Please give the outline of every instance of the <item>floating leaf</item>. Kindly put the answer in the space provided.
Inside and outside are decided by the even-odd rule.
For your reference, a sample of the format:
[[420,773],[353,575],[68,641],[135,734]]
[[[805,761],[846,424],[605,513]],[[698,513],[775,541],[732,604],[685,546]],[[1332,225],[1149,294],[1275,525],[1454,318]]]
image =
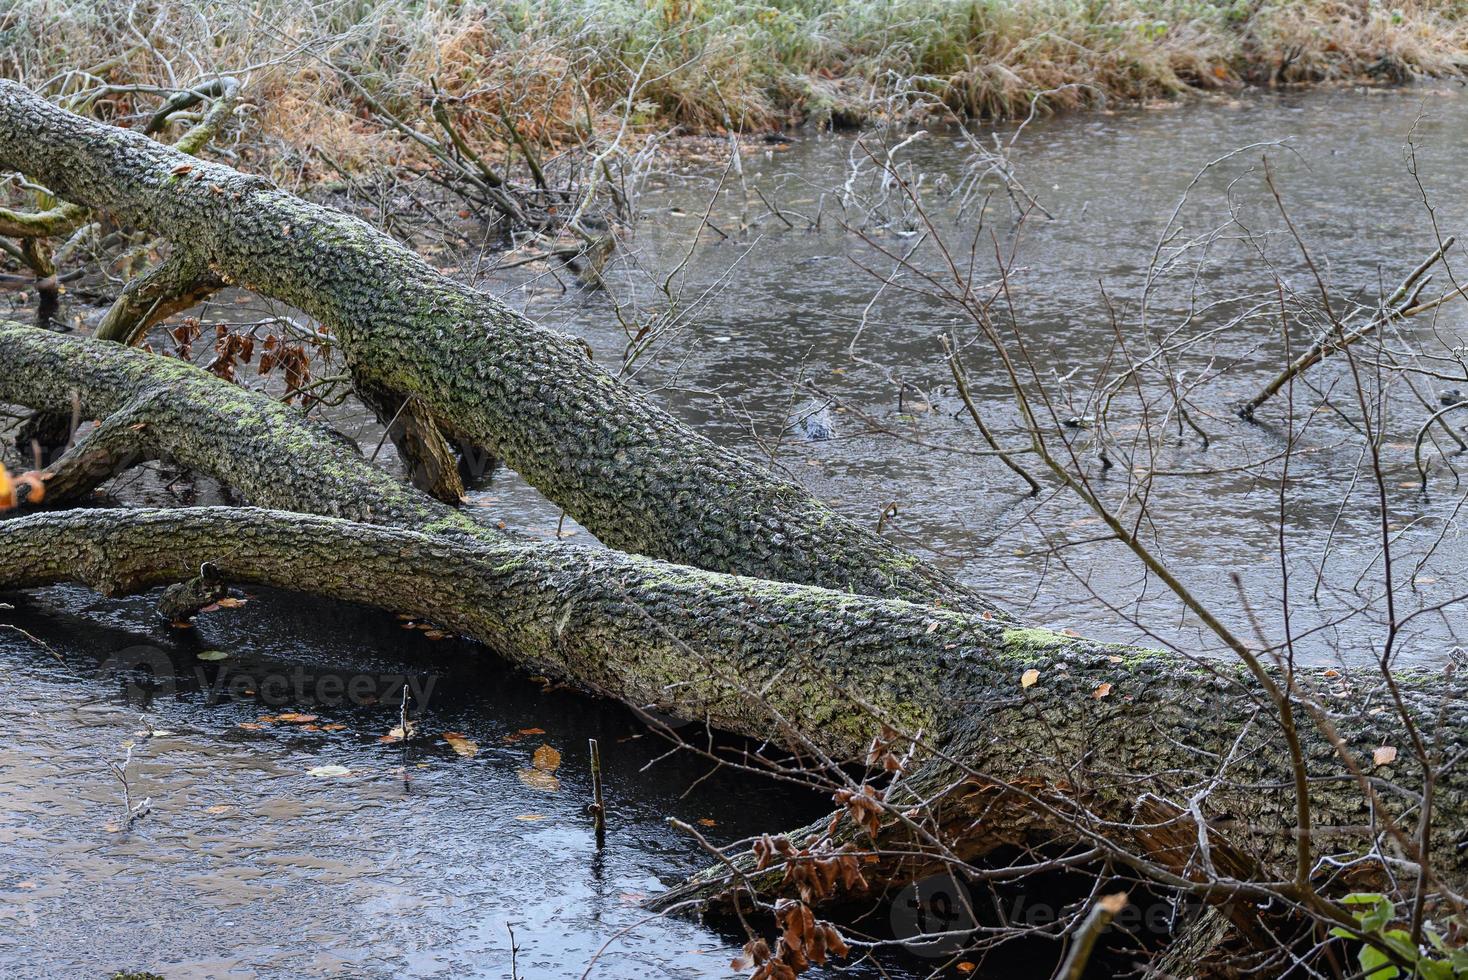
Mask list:
[[538,813],[528,813],[515,816],[516,820],[531,822],[538,821],[545,819],[545,815]]
[[220,608],[240,608],[247,604],[248,598],[230,597],[227,596],[217,601],[214,605]]
[[717,823],[714,819],[708,818],[701,818],[696,822],[699,824],[706,827],[713,827],[717,825]]
[[205,812],[212,815],[221,815],[230,811],[234,808],[230,805],[224,804],[210,806],[206,808]]
[[1389,765],[1395,761],[1399,752],[1394,746],[1380,746],[1374,750],[1373,757],[1374,764],[1380,766]]
[[244,722],[236,726],[242,729],[255,731],[262,730],[264,726],[262,724],[250,722]]
[[561,754],[551,746],[542,744],[532,755],[532,768],[518,770],[517,775],[523,784],[531,788],[548,792],[554,792],[560,790],[560,783],[554,773],[561,763]]
[[1022,674],[1021,681],[1022,688],[1026,689],[1037,683],[1040,675],[1037,669],[1032,668],[1027,670]]
[[197,659],[205,661],[221,661],[226,659],[230,656],[227,652],[218,650],[206,650],[197,654]]
[[351,774],[351,770],[344,766],[334,764],[330,765],[319,766],[308,770],[308,775],[316,777],[337,777],[346,776]]
[[459,756],[466,758],[472,758],[476,756],[479,750],[479,743],[456,732],[444,732],[442,737]]
[[308,714],[289,712],[279,714],[276,718],[278,721],[301,724],[306,724],[317,721],[320,716],[313,714]]
[[545,792],[557,792],[561,788],[558,778],[550,772],[536,768],[517,770],[517,776],[524,785],[530,788]]
[[1112,684],[1108,682],[1103,682],[1094,689],[1092,697],[1099,700],[1108,696],[1112,690]]

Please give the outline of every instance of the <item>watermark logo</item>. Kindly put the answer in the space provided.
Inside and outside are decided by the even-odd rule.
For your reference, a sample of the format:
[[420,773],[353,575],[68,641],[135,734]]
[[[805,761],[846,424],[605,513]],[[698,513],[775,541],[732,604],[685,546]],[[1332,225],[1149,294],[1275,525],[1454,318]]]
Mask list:
[[130,700],[146,701],[158,695],[173,695],[177,689],[177,673],[174,663],[166,651],[152,645],[137,645],[124,648],[114,653],[101,665],[100,672],[103,678],[121,681],[124,695]]
[[101,676],[122,681],[124,695],[131,701],[145,702],[160,695],[174,695],[182,688],[201,690],[209,703],[249,700],[274,708],[290,705],[311,705],[322,706],[398,704],[405,695],[420,713],[427,705],[439,680],[438,676],[388,672],[372,673],[309,670],[301,665],[276,670],[261,664],[235,664],[225,660],[194,663],[191,669],[176,664],[168,652],[156,646],[138,645],[118,650],[101,665]]
[[970,889],[954,875],[940,874],[926,877],[910,883],[895,896],[890,909],[890,917],[893,934],[909,951],[920,956],[937,958],[951,956],[968,946],[973,932],[978,927]]

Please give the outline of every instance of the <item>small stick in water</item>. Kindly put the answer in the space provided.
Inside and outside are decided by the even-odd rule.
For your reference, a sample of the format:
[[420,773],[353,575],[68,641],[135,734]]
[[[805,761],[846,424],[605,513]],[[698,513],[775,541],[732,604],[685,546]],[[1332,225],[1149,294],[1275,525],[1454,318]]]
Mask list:
[[592,814],[597,847],[603,847],[605,840],[605,810],[602,785],[601,766],[598,741],[593,738],[589,740],[589,747],[594,801],[586,809]]

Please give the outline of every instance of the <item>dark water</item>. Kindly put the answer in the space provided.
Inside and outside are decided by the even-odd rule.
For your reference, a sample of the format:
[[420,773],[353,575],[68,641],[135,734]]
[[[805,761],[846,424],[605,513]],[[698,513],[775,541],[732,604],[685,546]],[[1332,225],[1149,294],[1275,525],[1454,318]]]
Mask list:
[[[66,663],[14,632],[0,634],[0,963],[23,976],[91,977],[142,967],[173,977],[509,977],[512,928],[521,977],[726,976],[737,935],[679,919],[647,919],[640,900],[705,862],[667,816],[697,824],[716,843],[795,825],[824,811],[821,799],[675,757],[629,713],[506,671],[470,643],[430,639],[387,616],[273,593],[203,617],[193,632],[155,621],[148,597],[112,602],[72,588],[21,596],[5,620],[44,640]],[[975,446],[940,358],[941,331],[973,332],[938,303],[893,288],[873,302],[859,340],[852,342],[877,283],[856,264],[891,267],[836,220],[853,144],[848,137],[815,137],[748,155],[719,192],[707,230],[680,279],[693,315],[631,373],[679,414],[722,441],[762,454],[844,511],[869,524],[895,503],[885,528],[1036,621],[1126,640],[1139,636],[1107,603],[1146,621],[1162,640],[1198,650],[1208,645],[1117,547],[1085,543],[1099,525],[1066,499],[1025,500],[998,463],[872,433],[859,414],[922,444]],[[1100,279],[1134,323],[1141,275],[1177,200],[1204,164],[1246,144],[1289,139],[1268,151],[1293,217],[1342,294],[1371,293],[1415,264],[1434,242],[1401,149],[1418,113],[1419,168],[1444,232],[1463,230],[1468,183],[1468,97],[1424,88],[1405,92],[1296,95],[1044,121],[1029,127],[1012,154],[1020,177],[1056,220],[1031,219],[1021,233],[1013,285],[1021,328],[1046,367],[1084,387],[1110,349]],[[1282,348],[1263,318],[1219,333],[1178,365],[1195,372],[1210,357],[1239,362],[1200,402],[1213,447],[1183,439],[1158,464],[1179,471],[1229,465],[1231,474],[1163,479],[1153,507],[1165,520],[1161,549],[1200,595],[1240,616],[1230,573],[1239,573],[1266,631],[1278,624],[1277,484],[1257,462],[1279,451],[1280,425],[1242,426],[1226,410],[1271,372]],[[1326,626],[1374,596],[1374,513],[1363,490],[1341,499],[1361,468],[1347,423],[1323,417],[1304,435],[1285,506],[1297,586],[1296,627]],[[1185,237],[1224,227],[1201,270],[1167,278],[1152,301],[1158,327],[1173,323],[1191,291],[1208,301],[1273,293],[1267,262],[1302,292],[1310,284],[1261,179],[1258,148],[1209,170],[1178,215]],[[1393,393],[1385,451],[1400,569],[1412,569],[1407,608],[1446,601],[1461,578],[1465,547],[1450,519],[1461,493],[1446,479],[1426,498],[1398,484],[1415,481],[1408,444],[1425,412]],[[645,313],[668,306],[649,284],[679,263],[724,163],[713,154],[650,186],[625,263],[610,270],[612,293]],[[616,365],[625,340],[603,293],[576,291],[519,270],[481,280],[546,323],[587,336],[603,362]],[[481,495],[485,512],[543,537],[554,535],[559,513],[509,475]],[[931,133],[900,152],[928,175],[925,192],[936,207],[971,156],[950,134]],[[398,720],[398,677],[433,686],[421,699],[426,733],[458,732],[480,745],[465,758],[440,739],[382,744]],[[1308,657],[1366,657],[1382,635],[1376,613],[1361,614],[1300,641]],[[802,377],[841,400],[831,440],[775,439],[791,409],[809,399]],[[597,854],[588,821],[587,737],[601,740],[614,812],[608,848]],[[1402,656],[1431,664],[1461,640],[1461,608],[1416,620]],[[991,358],[969,353],[976,391],[1000,432],[1015,431]],[[131,741],[128,788],[152,810],[128,829],[117,775]],[[1452,307],[1411,328],[1456,340],[1464,312]],[[554,789],[531,761],[542,744],[561,753]],[[988,214],[1006,245],[1013,241],[1010,204],[995,198]],[[867,220],[873,240],[902,249],[905,227]],[[154,663],[164,681],[152,691],[117,661]],[[1311,601],[1313,567],[1334,525],[1319,602]],[[1263,260],[1239,239],[1238,223],[1267,235]],[[1198,331],[1224,326],[1235,302],[1199,317]],[[888,965],[893,976],[926,974],[912,958]],[[787,210],[793,229],[771,215],[753,189]],[[317,715],[314,721],[260,721],[284,711]],[[972,231],[974,212],[956,221],[948,204],[945,225]],[[359,703],[330,703],[356,680]],[[820,232],[794,214],[823,211]],[[994,963],[990,976],[1027,975]]]
[[[1154,250],[1168,266],[1148,292],[1147,334],[1205,338],[1174,358],[1173,373],[1190,380],[1206,369],[1222,375],[1194,395],[1192,414],[1211,441],[1171,430],[1153,465],[1160,472],[1151,499],[1156,549],[1196,594],[1253,637],[1231,576],[1238,575],[1270,644],[1281,640],[1279,455],[1286,445],[1287,401],[1282,394],[1246,426],[1229,409],[1258,390],[1284,363],[1274,276],[1292,293],[1318,306],[1317,288],[1264,179],[1264,160],[1338,308],[1388,291],[1437,244],[1430,217],[1405,155],[1409,134],[1416,145],[1416,166],[1442,235],[1462,231],[1468,212],[1468,98],[1451,88],[1294,94],[1035,122],[1010,154],[1021,181],[1055,220],[1033,213],[1016,233],[1013,208],[1000,192],[985,217],[1010,259],[1016,325],[1063,416],[1093,414],[1085,396],[1115,350],[1105,291],[1131,350],[1143,351],[1141,296]],[[886,224],[839,204],[854,151],[839,135],[755,153],[720,188],[711,219],[729,239],[705,230],[687,271],[683,303],[711,296],[635,375],[703,429],[751,448],[853,517],[884,529],[1031,620],[1118,640],[1171,643],[1191,652],[1217,648],[1119,545],[1089,543],[1105,528],[1072,497],[1026,499],[1025,487],[997,461],[932,448],[982,449],[943,360],[939,337],[950,329],[963,344],[975,394],[995,430],[1024,445],[998,362],[972,324],[904,282],[872,298],[895,264],[875,247],[903,253],[916,239],[900,219]],[[1379,513],[1357,430],[1360,414],[1343,357],[1309,372],[1310,383],[1331,393],[1343,416],[1318,412],[1297,439],[1284,503],[1296,656],[1320,661],[1372,657],[1383,638]],[[1429,495],[1419,494],[1412,440],[1429,413],[1399,381],[1386,392],[1382,447],[1399,618],[1456,598],[1468,549],[1450,518],[1464,496],[1447,460],[1436,464]],[[636,258],[641,268],[665,271],[678,263],[717,183],[706,164],[646,195]],[[934,131],[896,154],[917,175],[939,231],[965,263],[978,207],[955,220],[952,193],[972,156],[952,134]],[[574,324],[614,364],[626,340],[600,298],[560,294],[540,283],[527,305],[546,321]],[[1437,354],[1433,369],[1458,379],[1468,304],[1461,301],[1404,323],[1395,350],[1409,343]],[[1413,619],[1398,642],[1400,662],[1438,663],[1468,625],[1460,604]],[[812,442],[780,429],[813,395],[806,383],[838,401],[835,439]],[[652,311],[668,306],[645,276],[625,275],[616,288]],[[1103,474],[1090,452],[1086,468],[1117,506],[1127,485],[1122,468]],[[1133,439],[1140,416],[1120,399],[1113,418],[1117,443]],[[1428,378],[1413,382],[1436,409],[1440,392],[1463,382]],[[992,243],[978,248],[976,281],[995,279]],[[1322,398],[1302,382],[1294,395],[1301,418]],[[1316,334],[1295,320],[1292,349],[1301,351]],[[787,210],[793,229],[769,213],[765,201]],[[819,233],[794,213],[824,215]],[[1459,249],[1452,265],[1461,283],[1468,263]],[[863,177],[853,187],[870,200],[873,184]],[[840,230],[842,216],[870,239]]]

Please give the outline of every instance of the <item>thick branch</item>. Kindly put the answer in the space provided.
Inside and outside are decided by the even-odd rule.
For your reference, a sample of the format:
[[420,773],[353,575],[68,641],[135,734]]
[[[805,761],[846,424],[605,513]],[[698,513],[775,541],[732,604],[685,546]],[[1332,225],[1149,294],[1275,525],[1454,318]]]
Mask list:
[[212,272],[201,258],[180,248],[158,264],[127,283],[94,332],[94,337],[128,345],[138,345],[152,326],[173,315],[200,303],[224,286],[225,282]]
[[0,320],[0,401],[28,406],[47,415],[70,415],[76,398],[81,419],[106,418],[126,409],[125,423],[103,423],[111,431],[123,424],[136,433],[146,456],[163,455],[236,488],[251,503],[428,531],[497,538],[498,533],[406,486],[370,463],[323,425],[306,419],[297,409],[222,380],[187,363],[108,342],[60,335]]

